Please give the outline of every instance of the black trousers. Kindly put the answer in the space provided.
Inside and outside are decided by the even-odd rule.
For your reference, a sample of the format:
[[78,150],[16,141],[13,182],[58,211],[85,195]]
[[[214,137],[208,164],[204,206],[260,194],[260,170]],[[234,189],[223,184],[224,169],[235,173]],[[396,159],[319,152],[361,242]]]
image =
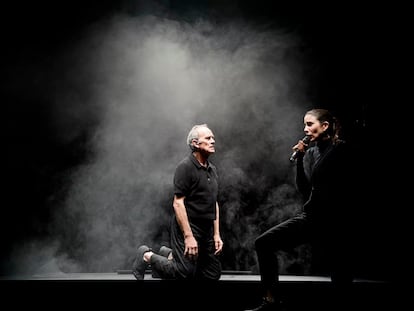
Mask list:
[[327,269],[331,275],[332,282],[339,287],[348,286],[353,281],[352,268],[352,262],[350,258],[349,246],[347,240],[347,236],[341,231],[342,227],[325,219],[320,222],[315,222],[304,212],[269,229],[256,238],[255,245],[260,272],[262,286],[264,291],[271,290],[276,297],[278,297],[279,271],[278,251],[288,251],[299,245],[306,243],[323,248],[326,259],[328,265]]
[[221,275],[222,269],[220,260],[218,256],[214,254],[215,250],[213,237],[214,229],[212,220],[190,220],[190,225],[194,236],[198,243],[199,253],[198,257],[195,261],[184,256],[184,237],[175,217],[171,219],[170,242],[172,251],[173,259],[171,260],[157,254],[152,255],[150,264],[153,270],[163,279],[182,279],[205,280],[218,280]]

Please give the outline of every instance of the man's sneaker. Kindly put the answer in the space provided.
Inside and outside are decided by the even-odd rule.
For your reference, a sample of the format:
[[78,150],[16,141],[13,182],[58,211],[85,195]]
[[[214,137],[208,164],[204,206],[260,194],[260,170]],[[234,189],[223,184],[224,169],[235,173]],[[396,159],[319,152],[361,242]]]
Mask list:
[[172,251],[172,249],[166,246],[161,246],[159,250],[158,254],[167,258],[168,258]]
[[271,302],[263,298],[262,303],[258,306],[255,308],[251,309],[247,309],[244,311],[280,311],[285,310],[279,301]]
[[149,246],[143,245],[139,247],[138,246],[136,257],[133,263],[132,270],[133,275],[134,275],[137,280],[143,280],[144,278],[145,271],[148,265],[148,263],[144,261],[143,256],[146,252],[151,251],[152,250],[148,247]]
[[[166,246],[161,246],[158,252],[158,255],[165,257],[168,259],[170,259],[169,255],[170,256],[172,252],[172,249]],[[161,278],[157,271],[156,272],[153,268],[151,272],[152,278]]]

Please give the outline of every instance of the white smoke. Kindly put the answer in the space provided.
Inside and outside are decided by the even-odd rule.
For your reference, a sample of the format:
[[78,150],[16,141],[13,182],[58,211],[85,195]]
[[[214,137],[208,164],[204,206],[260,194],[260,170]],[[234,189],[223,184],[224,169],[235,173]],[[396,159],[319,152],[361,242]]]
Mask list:
[[221,184],[222,231],[225,248],[224,258],[229,262],[224,269],[247,270],[253,267],[253,239],[264,229],[297,211],[300,206],[292,181],[292,173],[289,158],[292,146],[302,135],[302,117],[307,105],[298,37],[272,29],[258,29],[240,22],[214,23],[204,20],[190,23],[153,16],[135,17],[117,16],[92,26],[85,36],[65,49],[53,62],[52,76],[54,129],[60,140],[68,144],[84,134],[85,162],[67,173],[63,202],[56,205],[50,231],[54,238],[54,251],[49,255],[68,259],[72,264],[66,265],[59,261],[46,261],[65,272],[104,272],[129,268],[137,245],[145,243],[155,248],[168,241],[168,224],[172,211],[172,179],[175,166],[189,151],[186,142],[187,133],[195,123],[208,123],[216,137],[217,153],[210,159],[218,166]]

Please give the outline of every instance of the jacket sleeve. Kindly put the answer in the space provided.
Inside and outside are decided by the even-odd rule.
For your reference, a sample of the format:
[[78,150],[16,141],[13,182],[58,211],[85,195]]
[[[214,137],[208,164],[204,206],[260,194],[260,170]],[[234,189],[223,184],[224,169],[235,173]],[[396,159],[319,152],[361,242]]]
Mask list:
[[299,192],[305,201],[309,198],[311,191],[311,184],[307,177],[306,176],[304,168],[304,154],[299,154],[296,161],[296,178],[295,176],[296,187]]

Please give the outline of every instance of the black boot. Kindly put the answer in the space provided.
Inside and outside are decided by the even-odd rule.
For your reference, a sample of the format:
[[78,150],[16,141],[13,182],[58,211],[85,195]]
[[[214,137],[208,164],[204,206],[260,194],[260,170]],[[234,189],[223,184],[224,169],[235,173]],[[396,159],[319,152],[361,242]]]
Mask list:
[[136,256],[136,257],[133,263],[132,270],[133,275],[134,275],[137,280],[143,280],[144,278],[145,271],[148,265],[148,263],[144,261],[143,256],[145,252],[151,251],[151,250],[148,246],[144,245],[143,245],[139,247],[138,248]]
[[282,305],[280,301],[270,301],[265,298],[264,297],[260,305],[252,309],[247,309],[243,311],[281,311],[285,310]]

